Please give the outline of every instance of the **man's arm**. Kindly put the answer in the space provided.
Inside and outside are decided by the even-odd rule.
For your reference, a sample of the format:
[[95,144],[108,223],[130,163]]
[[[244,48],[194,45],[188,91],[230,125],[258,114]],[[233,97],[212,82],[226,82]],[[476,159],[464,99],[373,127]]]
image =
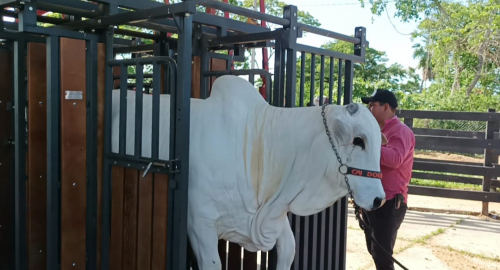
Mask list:
[[412,138],[412,134],[408,134],[408,132],[402,132],[399,136],[395,136],[390,139],[387,145],[382,146],[381,157],[381,165],[391,168],[398,168],[402,163],[404,159],[408,152],[411,148]]

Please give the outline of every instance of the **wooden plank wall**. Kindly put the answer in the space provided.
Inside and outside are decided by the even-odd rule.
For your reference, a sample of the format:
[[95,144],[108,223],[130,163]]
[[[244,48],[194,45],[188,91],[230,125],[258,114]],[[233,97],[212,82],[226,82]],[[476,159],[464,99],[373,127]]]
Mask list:
[[28,161],[28,212],[27,224],[28,228],[28,253],[29,269],[46,269],[47,217],[47,185],[46,181],[47,169],[47,164],[46,160],[47,154],[47,109],[46,102],[47,98],[46,53],[46,45],[42,43],[28,43],[27,61],[28,83]]
[[13,189],[11,181],[14,152],[14,146],[7,143],[9,139],[13,138],[13,111],[8,109],[8,104],[13,102],[13,52],[4,46],[0,46],[0,74],[2,74],[2,82],[0,85],[0,121],[1,125],[0,132],[0,244],[0,269],[5,270],[13,268],[13,237],[14,233],[13,222],[13,198],[12,194]]
[[[61,75],[61,171],[61,269],[86,269],[86,188],[87,184],[86,157],[86,78],[86,44],[84,40],[61,38],[60,43]],[[83,100],[65,100],[65,94],[66,90],[83,92]]]

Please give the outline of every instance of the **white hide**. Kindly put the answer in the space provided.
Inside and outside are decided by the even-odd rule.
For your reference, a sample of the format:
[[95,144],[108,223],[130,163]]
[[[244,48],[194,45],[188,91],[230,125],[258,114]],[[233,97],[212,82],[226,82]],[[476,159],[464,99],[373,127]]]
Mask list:
[[[321,107],[293,108],[279,108],[268,105],[251,84],[241,78],[233,76],[222,76],[215,81],[210,99],[191,99],[191,118],[188,225],[188,234],[201,270],[221,269],[217,245],[219,238],[240,244],[249,251],[269,251],[276,243],[278,250],[278,270],[289,269],[294,258],[295,242],[287,217],[289,211],[297,215],[311,215],[323,210],[347,194],[347,187],[338,169],[339,165],[326,134],[321,114]],[[351,116],[344,106],[331,105],[326,107],[327,121],[335,143],[343,160],[347,165],[364,169],[379,171],[381,139],[379,126],[367,108],[361,105],[355,114]],[[349,181],[357,204],[371,211],[375,198],[386,198],[380,180],[349,175]],[[160,158],[168,161],[169,145],[170,95],[162,95],[160,105],[161,109],[160,126]],[[152,95],[144,95],[143,135],[142,156],[150,158]],[[134,154],[135,91],[128,91],[127,154]],[[119,90],[113,92],[112,152],[118,152],[119,110]],[[364,150],[351,144],[355,135],[364,138],[366,146]]]

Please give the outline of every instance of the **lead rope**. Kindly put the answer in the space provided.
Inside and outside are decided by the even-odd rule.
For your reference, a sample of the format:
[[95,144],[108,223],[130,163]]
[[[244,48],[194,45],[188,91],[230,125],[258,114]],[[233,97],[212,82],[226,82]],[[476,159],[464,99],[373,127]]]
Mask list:
[[327,123],[325,115],[325,109],[328,103],[322,105],[322,110],[321,114],[323,118],[323,121],[326,132],[331,145],[334,152],[340,165],[339,171],[344,177],[344,179],[347,185],[348,192],[350,196],[355,209],[355,216],[359,223],[360,228],[366,233],[364,234],[368,234],[373,241],[386,255],[390,257],[392,261],[399,265],[402,269],[409,270],[405,267],[385,250],[372,235],[372,228],[365,223],[360,214],[360,207],[355,203],[352,191],[349,184],[347,176],[348,169],[347,165],[343,163],[333,142]]

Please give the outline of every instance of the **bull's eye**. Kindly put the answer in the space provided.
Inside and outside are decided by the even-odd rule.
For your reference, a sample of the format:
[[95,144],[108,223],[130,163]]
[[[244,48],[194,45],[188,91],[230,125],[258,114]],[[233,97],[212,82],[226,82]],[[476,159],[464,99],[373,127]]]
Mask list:
[[363,138],[359,137],[355,137],[353,141],[353,145],[361,147],[363,149],[365,149],[365,144]]

